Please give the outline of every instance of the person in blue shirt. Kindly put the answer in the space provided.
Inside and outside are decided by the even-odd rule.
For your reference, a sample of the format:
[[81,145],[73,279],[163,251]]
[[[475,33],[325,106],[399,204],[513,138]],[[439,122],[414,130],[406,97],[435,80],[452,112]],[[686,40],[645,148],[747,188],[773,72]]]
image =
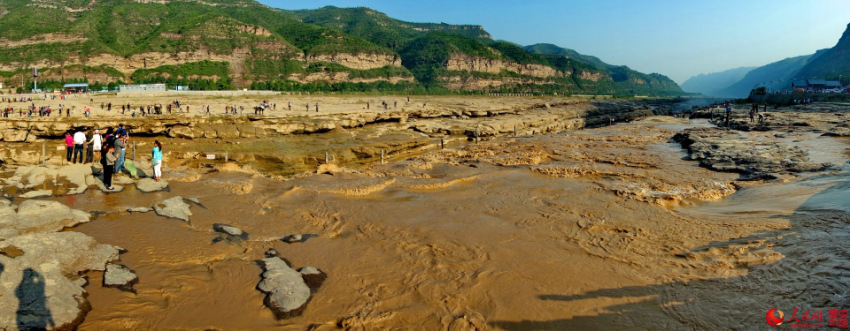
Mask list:
[[161,143],[157,140],[155,140],[154,145],[155,145],[152,150],[152,163],[154,171],[154,178],[157,182],[161,180],[162,152],[162,147]]

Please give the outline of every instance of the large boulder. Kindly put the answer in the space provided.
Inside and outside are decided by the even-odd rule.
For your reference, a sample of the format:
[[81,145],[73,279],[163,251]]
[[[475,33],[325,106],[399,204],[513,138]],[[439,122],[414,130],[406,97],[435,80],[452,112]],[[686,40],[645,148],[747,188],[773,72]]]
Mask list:
[[262,279],[257,287],[261,292],[266,293],[264,304],[269,307],[278,319],[300,316],[303,312],[312,295],[311,290],[306,283],[300,273],[293,269],[282,259],[278,257],[272,257],[259,260],[264,270],[262,274]]

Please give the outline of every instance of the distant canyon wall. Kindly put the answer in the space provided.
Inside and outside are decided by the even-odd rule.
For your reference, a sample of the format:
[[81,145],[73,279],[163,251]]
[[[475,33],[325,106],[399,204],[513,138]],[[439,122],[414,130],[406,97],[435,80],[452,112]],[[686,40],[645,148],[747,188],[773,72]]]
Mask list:
[[571,74],[561,72],[549,66],[538,64],[522,64],[483,57],[455,53],[451,54],[446,64],[446,69],[454,71],[474,71],[495,74],[499,74],[504,70],[519,74],[542,78],[558,77]]

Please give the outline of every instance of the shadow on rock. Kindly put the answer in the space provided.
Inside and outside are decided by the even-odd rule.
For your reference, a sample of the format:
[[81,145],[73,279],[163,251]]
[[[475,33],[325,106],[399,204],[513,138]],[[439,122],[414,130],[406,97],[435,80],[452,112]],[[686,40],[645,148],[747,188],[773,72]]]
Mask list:
[[40,273],[30,268],[23,270],[22,279],[15,292],[19,302],[16,321],[19,330],[41,330],[50,329],[56,327],[51,314],[47,306],[47,299],[45,293],[45,279]]

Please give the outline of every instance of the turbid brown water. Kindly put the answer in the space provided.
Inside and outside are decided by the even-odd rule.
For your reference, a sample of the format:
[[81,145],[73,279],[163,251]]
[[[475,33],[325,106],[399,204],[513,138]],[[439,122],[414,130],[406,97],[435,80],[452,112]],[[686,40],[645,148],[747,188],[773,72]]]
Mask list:
[[[171,183],[170,191],[145,194],[132,188],[112,195],[96,191],[54,198],[74,208],[99,212],[96,220],[73,229],[90,235],[100,242],[127,248],[120,260],[138,274],[137,294],[100,287],[100,273],[90,273],[89,297],[92,307],[81,329],[257,329],[261,328],[464,329],[482,328],[515,329],[705,328],[762,328],[765,310],[772,307],[838,308],[846,306],[847,252],[841,243],[847,232],[847,171],[791,178],[788,183],[746,184],[734,182],[737,175],[710,171],[682,158],[686,155],[666,139],[681,127],[704,124],[657,118],[638,123],[571,133],[500,139],[450,150],[431,152],[385,165],[285,181],[274,180],[246,171],[221,171],[199,176],[197,171],[184,168],[165,172]],[[278,321],[263,304],[263,295],[255,289],[261,270],[254,261],[273,247],[295,266],[315,266],[329,275],[301,317]],[[205,208],[195,205],[190,224],[149,213],[125,213],[126,207],[147,206],[176,195],[198,198]],[[212,223],[228,223],[251,233],[247,242],[217,241]],[[824,139],[823,157],[846,162],[843,141]],[[316,234],[304,243],[286,244],[279,239],[293,233]]]

